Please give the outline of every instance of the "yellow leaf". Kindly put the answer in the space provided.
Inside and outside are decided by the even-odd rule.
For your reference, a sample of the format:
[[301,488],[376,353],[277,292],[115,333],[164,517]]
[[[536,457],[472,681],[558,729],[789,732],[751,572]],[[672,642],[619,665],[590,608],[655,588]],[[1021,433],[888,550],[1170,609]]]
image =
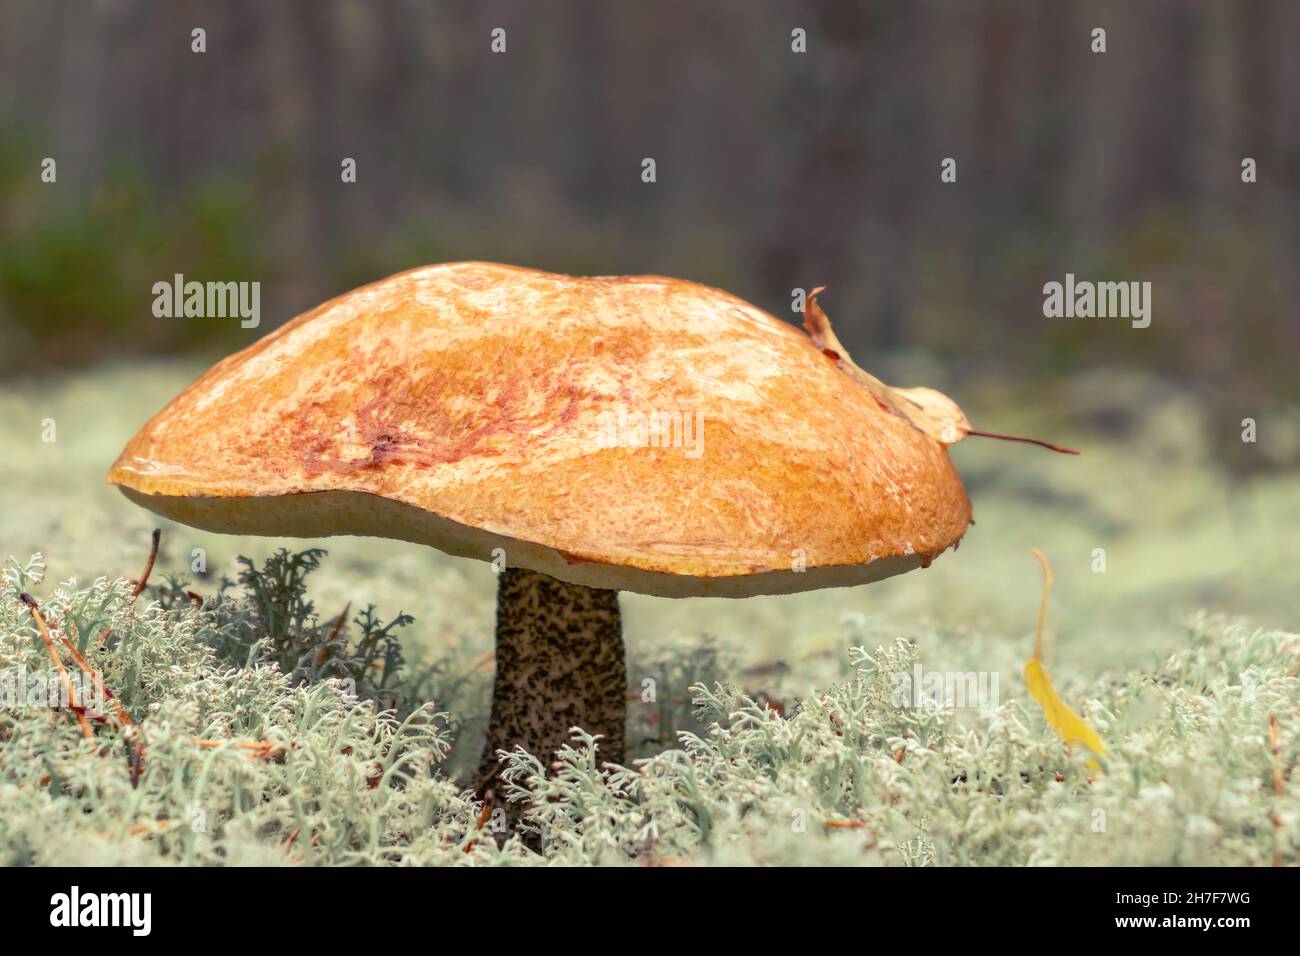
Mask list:
[[1045,667],[1039,659],[1031,658],[1024,666],[1024,677],[1030,693],[1042,708],[1049,726],[1069,745],[1081,744],[1098,754],[1105,754],[1104,745],[1097,733],[1060,698]]
[[[1034,656],[1024,665],[1024,678],[1031,696],[1042,708],[1048,724],[1058,736],[1070,746],[1081,744],[1098,754],[1105,754],[1104,745],[1098,734],[1061,699],[1042,660],[1042,639],[1049,594],[1054,580],[1050,566],[1042,552],[1036,548],[1031,551],[1042,565],[1044,572],[1044,586],[1037,623]],[[1090,767],[1096,763],[1089,761]]]

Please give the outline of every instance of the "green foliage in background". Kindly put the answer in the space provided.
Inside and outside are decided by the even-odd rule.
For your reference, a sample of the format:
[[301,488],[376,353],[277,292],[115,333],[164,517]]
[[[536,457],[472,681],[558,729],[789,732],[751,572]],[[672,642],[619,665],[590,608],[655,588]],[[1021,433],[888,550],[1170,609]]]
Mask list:
[[[438,685],[448,670],[410,681],[372,610],[357,616],[352,641],[316,616],[303,583],[322,555],[279,552],[199,604],[174,580],[133,599],[126,579],[43,588],[44,560],[7,564],[0,587],[0,675],[48,671],[50,657],[20,593],[35,592],[55,635],[77,643],[137,725],[143,759],[134,760],[132,738],[105,722],[85,741],[70,711],[8,702],[0,715],[0,861],[7,864],[654,864],[1166,864],[1257,865],[1300,861],[1300,799],[1293,776],[1300,749],[1300,637],[1202,617],[1192,623],[1183,648],[1155,670],[1116,671],[1085,682],[1070,679],[1068,661],[1055,669],[1063,693],[1096,727],[1108,745],[1098,769],[1061,743],[1005,668],[998,706],[984,718],[961,709],[899,706],[893,674],[910,673],[927,638],[856,647],[841,680],[783,705],[760,701],[725,682],[695,682],[702,669],[730,666],[698,648],[661,649],[655,663],[634,663],[630,672],[659,674],[659,726],[684,727],[629,768],[597,771],[597,742],[579,733],[550,778],[536,756],[517,752],[505,772],[513,795],[525,802],[525,839],[495,840],[469,793],[447,765],[452,734]],[[235,742],[268,742],[283,752],[264,758]],[[1278,722],[1276,747],[1269,738],[1270,715]],[[195,739],[227,742],[210,749]]]
[[220,350],[238,344],[239,322],[158,318],[152,314],[154,284],[182,272],[187,280],[270,279],[275,275],[274,263],[264,248],[256,217],[259,201],[272,186],[254,170],[240,176],[214,172],[197,178],[181,198],[165,201],[141,161],[127,154],[115,158],[88,184],[76,182],[74,170],[60,166],[60,182],[32,187],[33,171],[22,164],[33,152],[32,138],[0,122],[0,333],[6,342],[0,369],[28,371],[45,366],[79,365],[120,353]]

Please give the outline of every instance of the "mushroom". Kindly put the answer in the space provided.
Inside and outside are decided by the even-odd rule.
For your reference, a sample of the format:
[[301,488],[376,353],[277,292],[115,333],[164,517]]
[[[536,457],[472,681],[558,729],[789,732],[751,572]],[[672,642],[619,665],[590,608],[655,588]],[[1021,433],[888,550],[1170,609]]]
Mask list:
[[484,788],[498,773],[500,752],[520,746],[548,760],[577,726],[597,735],[603,761],[622,763],[628,687],[617,592],[734,598],[864,584],[921,567],[959,541],[971,520],[971,507],[945,445],[970,431],[955,404],[934,391],[890,389],[853,365],[810,296],[804,333],[724,291],[664,277],[574,277],[471,261],[420,268],[365,286],[317,307],[212,367],[133,436],[107,476],[131,501],[175,521],[216,532],[277,536],[369,535],[432,545],[448,554],[493,561],[498,574],[495,692],[481,770]]

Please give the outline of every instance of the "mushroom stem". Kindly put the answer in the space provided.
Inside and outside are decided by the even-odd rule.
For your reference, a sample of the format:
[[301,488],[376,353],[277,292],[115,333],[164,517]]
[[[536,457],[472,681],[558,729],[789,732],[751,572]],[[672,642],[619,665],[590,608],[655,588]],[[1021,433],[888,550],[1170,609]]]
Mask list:
[[623,763],[626,704],[626,671],[617,591],[566,583],[542,573],[525,569],[506,569],[499,576],[496,634],[496,667],[492,711],[480,771],[480,792],[493,787],[500,767],[498,752],[520,746],[550,765],[555,753],[571,739],[570,731],[574,726],[601,737],[598,746],[602,762]]

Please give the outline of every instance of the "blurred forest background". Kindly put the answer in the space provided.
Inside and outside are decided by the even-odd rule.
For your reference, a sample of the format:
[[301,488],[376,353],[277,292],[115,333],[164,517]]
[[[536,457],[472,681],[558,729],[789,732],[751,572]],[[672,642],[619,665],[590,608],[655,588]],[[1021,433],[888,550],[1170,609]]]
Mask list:
[[[892,384],[936,386],[959,401],[979,428],[1033,434],[1086,449],[1081,459],[974,439],[952,449],[980,519],[960,551],[928,571],[845,593],[731,602],[674,602],[627,596],[629,636],[716,633],[763,659],[787,653],[796,639],[833,647],[845,611],[1016,635],[1033,626],[1040,577],[1027,549],[1039,545],[1057,562],[1056,611],[1073,663],[1103,666],[1180,644],[1182,616],[1203,607],[1294,627],[1294,570],[1300,558],[1300,218],[1300,4],[1291,0],[987,0],[549,2],[0,0],[0,480],[8,505],[0,514],[0,554],[48,553],[56,575],[135,574],[154,519],[103,485],[103,472],[132,433],[208,364],[330,297],[404,269],[437,261],[488,259],[581,274],[667,273],[723,287],[792,322],[791,289],[828,285],[823,303],[854,358]],[[389,542],[332,541],[322,608],[374,601],[415,613],[426,642],[445,646],[469,634],[473,654],[490,647],[493,576],[480,567]],[[236,319],[154,318],[152,285],[178,273],[192,280],[261,281],[262,326],[245,330]],[[1042,286],[1070,272],[1084,280],[1152,282],[1153,321],[1044,318]],[[191,546],[207,547],[214,575],[287,542],[234,539],[167,525],[161,569],[183,570]],[[940,182],[943,158],[957,159],[957,183]],[[43,158],[57,160],[57,183],[40,182]],[[344,157],[357,160],[357,183],[340,181]],[[1242,183],[1242,158],[1257,161],[1258,182]],[[807,30],[807,54],[791,52],[793,29]],[[1259,442],[1241,441],[1245,417],[1258,421]],[[1091,52],[1093,28],[1106,29],[1107,53]],[[489,49],[495,27],[508,31],[504,55]],[[641,182],[643,158],[657,160],[657,182]],[[205,28],[207,53],[191,52],[193,28]],[[41,442],[45,419],[58,421],[58,443]],[[1106,549],[1110,573],[1097,573],[1096,549]]]
[[[722,286],[789,320],[791,288],[828,284],[827,311],[855,355],[918,349],[963,376],[1003,369],[1054,375],[1103,362],[1139,366],[1195,387],[1206,400],[1255,401],[1300,393],[1300,287],[1300,5],[1289,0],[1092,2],[790,2],[668,0],[652,3],[302,0],[150,3],[143,0],[2,0],[0,27],[0,358],[7,372],[84,363],[127,352],[223,354],[341,291],[418,264],[478,257],[577,273],[666,273]],[[1152,281],[1155,319],[1141,332],[1122,321],[1043,319],[1041,285],[1069,272],[1081,278]],[[261,280],[264,325],[252,331],[225,320],[155,320],[150,286],[179,272],[191,279]],[[944,156],[958,160],[957,184],[939,181]],[[42,158],[57,159],[57,184],[39,181]],[[357,159],[358,182],[341,183],[341,158]],[[191,28],[207,29],[207,53],[191,53]],[[490,52],[490,30],[507,29],[507,53]],[[1091,53],[1091,29],[1107,29],[1107,53]],[[1244,156],[1258,161],[1258,183],[1241,183]],[[642,158],[656,158],[658,182],[641,182]],[[807,54],[791,53],[793,28],[807,30]]]

